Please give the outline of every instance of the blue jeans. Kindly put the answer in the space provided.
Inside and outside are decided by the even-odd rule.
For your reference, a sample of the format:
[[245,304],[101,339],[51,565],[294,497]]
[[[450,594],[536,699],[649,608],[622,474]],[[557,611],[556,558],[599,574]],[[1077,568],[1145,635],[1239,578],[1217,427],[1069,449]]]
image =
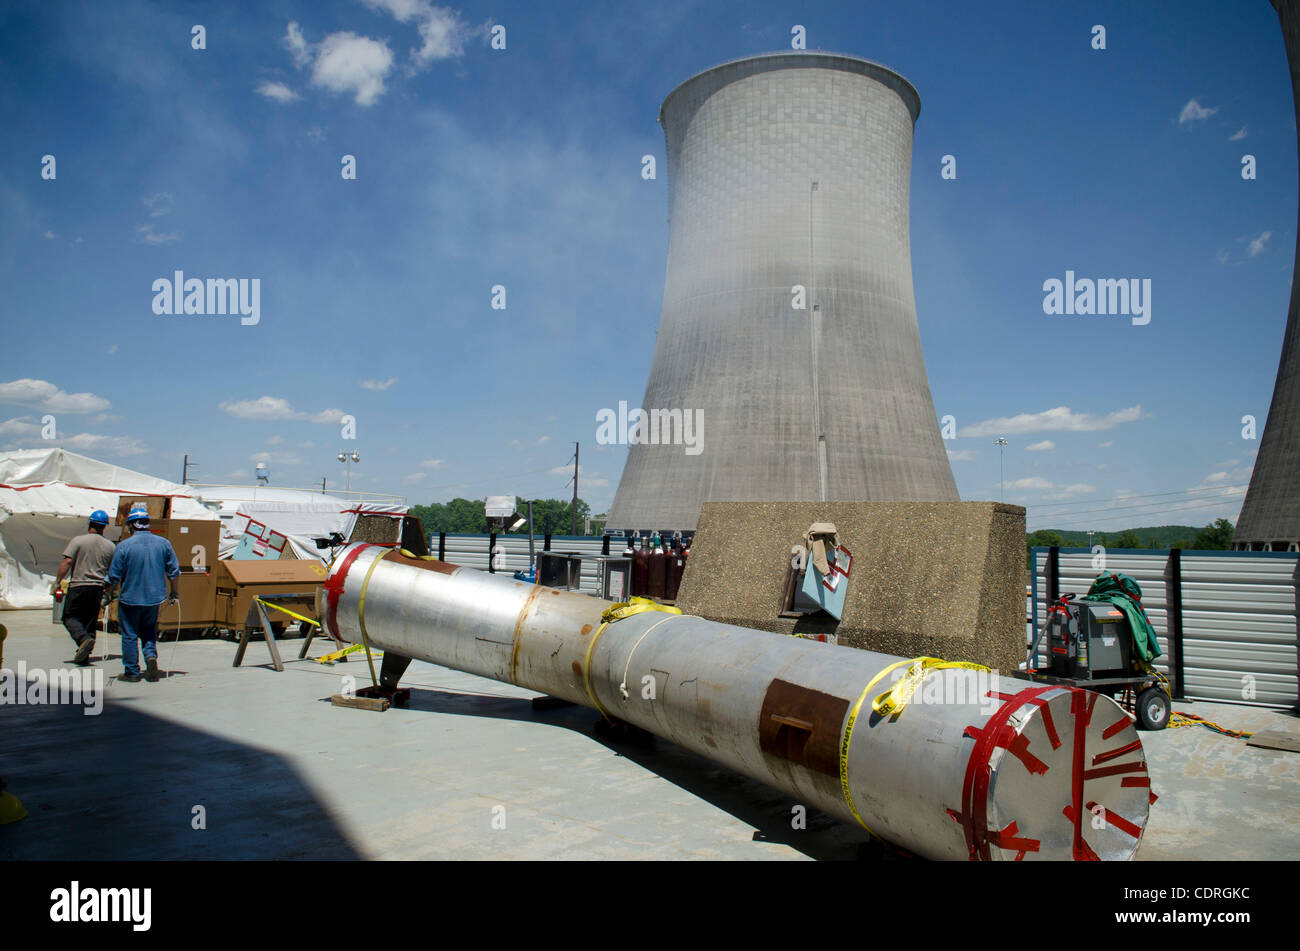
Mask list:
[[136,676],[140,675],[139,658],[137,651],[137,639],[140,643],[139,649],[146,660],[158,658],[156,645],[158,632],[157,622],[160,605],[143,606],[127,605],[119,602],[118,611],[122,645],[123,662],[126,674]]

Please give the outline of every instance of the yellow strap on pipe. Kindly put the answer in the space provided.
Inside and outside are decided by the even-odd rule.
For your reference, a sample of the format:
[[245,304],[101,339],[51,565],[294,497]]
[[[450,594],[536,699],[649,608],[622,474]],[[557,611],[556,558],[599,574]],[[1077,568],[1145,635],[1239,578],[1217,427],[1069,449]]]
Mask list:
[[938,658],[923,657],[910,660],[903,660],[887,666],[877,673],[866,686],[849,713],[841,740],[839,752],[839,773],[842,794],[850,810],[861,826],[871,834],[875,835],[859,814],[852,795],[848,774],[848,756],[854,727],[864,701],[872,689],[887,675],[898,668],[912,666],[912,670],[889,690],[877,697],[872,704],[873,711],[883,716],[900,713],[927,672],[945,667],[988,670],[988,668],[965,662],[948,662]]
[[952,662],[932,657],[920,657],[911,661],[908,671],[887,691],[879,695],[872,703],[872,708],[875,713],[886,717],[900,715],[908,703],[920,687],[923,679],[930,671],[942,669],[966,669],[989,672],[989,667],[968,662]]
[[298,620],[309,624],[315,627],[320,627],[320,623],[316,621],[282,607],[259,598],[255,598],[254,600],[265,607],[284,613]]
[[597,640],[613,621],[638,614],[653,611],[681,615],[682,611],[675,607],[660,604],[648,598],[633,597],[627,602],[617,603],[602,613],[602,623],[596,631],[588,645],[583,666],[583,679],[586,692],[593,705],[608,722],[613,720],[597,699],[592,687],[589,674],[591,657]]

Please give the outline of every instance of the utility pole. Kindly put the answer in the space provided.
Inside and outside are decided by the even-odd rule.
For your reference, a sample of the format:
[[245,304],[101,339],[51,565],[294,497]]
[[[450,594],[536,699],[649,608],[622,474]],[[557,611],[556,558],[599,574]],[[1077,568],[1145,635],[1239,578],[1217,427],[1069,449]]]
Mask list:
[[579,465],[579,454],[580,444],[575,441],[574,469],[573,484],[573,500],[571,510],[571,534],[576,536],[577,520],[578,485]]
[[1000,449],[1000,501],[1005,501],[1004,494],[1004,457],[1005,447],[1009,444],[1005,437],[1000,436],[995,443]]
[[[182,484],[187,484],[188,469],[190,465],[188,461],[188,454],[186,454],[183,461]],[[198,467],[196,463],[193,467]]]

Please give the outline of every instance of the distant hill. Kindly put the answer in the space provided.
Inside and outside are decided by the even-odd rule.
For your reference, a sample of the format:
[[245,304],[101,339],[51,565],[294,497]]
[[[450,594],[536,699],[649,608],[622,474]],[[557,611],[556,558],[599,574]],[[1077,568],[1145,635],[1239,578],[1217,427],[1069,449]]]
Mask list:
[[[1101,544],[1116,548],[1115,541],[1126,532],[1133,532],[1141,542],[1131,547],[1168,549],[1181,541],[1187,543],[1181,547],[1187,547],[1205,526],[1171,525],[1093,532],[1091,538],[1086,531],[1051,529],[1042,530],[1042,535],[1052,531],[1060,536],[1062,547],[1086,547],[1091,544]],[[1040,533],[1035,531],[1031,536]]]

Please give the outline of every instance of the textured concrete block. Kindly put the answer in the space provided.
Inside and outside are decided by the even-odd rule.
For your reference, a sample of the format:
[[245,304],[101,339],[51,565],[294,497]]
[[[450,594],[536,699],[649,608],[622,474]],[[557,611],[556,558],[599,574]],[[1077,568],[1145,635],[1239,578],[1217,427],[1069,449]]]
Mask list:
[[[840,644],[908,657],[925,655],[979,663],[1009,672],[1025,659],[1025,509],[994,502],[712,502],[704,505],[676,605],[684,611],[714,620],[786,634],[835,632]],[[823,615],[798,620],[779,617],[792,546],[801,543],[804,531],[817,520],[835,523],[841,544],[855,556],[842,621]]]

